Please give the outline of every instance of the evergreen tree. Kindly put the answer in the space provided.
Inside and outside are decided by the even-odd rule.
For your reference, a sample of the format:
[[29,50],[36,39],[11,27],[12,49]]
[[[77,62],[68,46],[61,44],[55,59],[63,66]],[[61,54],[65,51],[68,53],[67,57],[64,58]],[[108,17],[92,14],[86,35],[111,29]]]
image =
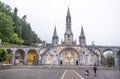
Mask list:
[[19,38],[21,38],[21,32],[22,28],[21,24],[21,20],[17,15],[17,11],[19,10],[15,7],[13,16],[13,20],[14,24],[13,23],[14,28],[14,32],[17,33]]

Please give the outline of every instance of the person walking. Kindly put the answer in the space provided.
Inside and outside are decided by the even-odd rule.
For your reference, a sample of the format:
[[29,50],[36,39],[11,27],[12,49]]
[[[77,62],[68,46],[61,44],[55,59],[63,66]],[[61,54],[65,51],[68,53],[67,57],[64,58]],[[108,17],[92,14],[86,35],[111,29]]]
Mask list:
[[94,76],[96,76],[97,69],[96,64],[93,66]]

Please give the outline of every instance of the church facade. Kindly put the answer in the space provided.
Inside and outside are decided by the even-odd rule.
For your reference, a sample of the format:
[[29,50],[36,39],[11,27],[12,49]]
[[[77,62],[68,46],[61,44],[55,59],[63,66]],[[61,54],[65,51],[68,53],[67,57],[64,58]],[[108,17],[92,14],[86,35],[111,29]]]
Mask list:
[[107,66],[106,59],[105,61],[104,53],[107,51],[112,51],[113,53],[114,60],[115,64],[114,63],[115,68],[120,70],[120,46],[103,46],[95,45],[94,43],[91,45],[86,45],[86,39],[84,31],[83,26],[81,26],[81,30],[78,40],[79,38],[79,44],[76,43],[76,40],[73,39],[74,35],[73,36],[71,21],[71,17],[69,9],[69,7],[67,12],[66,19],[66,27],[64,35],[64,39],[59,45],[59,36],[57,34],[57,30],[55,26],[52,38],[52,43],[45,43],[40,46],[36,47],[26,46],[14,47],[10,46],[4,47],[7,49],[8,53],[8,58],[6,62],[6,63],[14,65],[18,64],[22,64],[27,65],[27,64],[46,65],[81,65],[90,66],[95,64],[98,65],[103,66]]
[[44,64],[59,65],[92,65],[96,64],[99,65],[99,55],[93,51],[92,51],[87,47],[86,42],[86,38],[84,33],[83,26],[81,26],[81,34],[79,36],[79,44],[76,44],[76,40],[73,40],[74,34],[73,36],[71,21],[71,17],[70,12],[68,7],[68,11],[66,17],[66,28],[64,36],[64,41],[61,41],[61,44],[58,44],[59,40],[59,38],[57,34],[57,30],[55,26],[52,38],[52,44],[46,44],[46,48],[47,50],[42,54],[41,55],[41,62],[39,63]]

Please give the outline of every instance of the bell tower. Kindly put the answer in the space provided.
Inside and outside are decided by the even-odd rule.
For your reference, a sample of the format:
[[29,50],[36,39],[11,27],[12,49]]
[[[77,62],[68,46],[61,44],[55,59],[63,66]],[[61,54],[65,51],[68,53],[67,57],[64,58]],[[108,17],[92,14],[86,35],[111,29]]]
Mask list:
[[73,44],[73,35],[71,27],[71,17],[70,12],[68,7],[68,10],[66,18],[66,28],[64,36],[64,44]]

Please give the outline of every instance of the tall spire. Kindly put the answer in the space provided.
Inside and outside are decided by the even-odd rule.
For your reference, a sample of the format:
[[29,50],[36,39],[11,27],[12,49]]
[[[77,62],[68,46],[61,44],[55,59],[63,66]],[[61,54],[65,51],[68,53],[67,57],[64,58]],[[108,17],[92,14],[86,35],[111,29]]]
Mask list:
[[67,15],[70,15],[69,7],[68,6],[68,11]]
[[53,38],[58,38],[56,28],[56,27],[55,25],[53,36]]
[[64,36],[64,40],[63,44],[68,44],[66,45],[75,44],[75,41],[73,41],[73,35],[71,25],[71,17],[69,7],[68,8],[68,9],[66,17],[66,28]]
[[69,6],[68,8],[68,13],[67,11],[66,21],[69,22],[67,21],[71,22],[71,17],[69,9]]
[[81,33],[80,37],[85,37],[83,27],[81,24]]
[[69,7],[68,8],[68,9],[66,17],[66,32],[65,33],[73,34],[72,33],[71,26],[71,17]]

